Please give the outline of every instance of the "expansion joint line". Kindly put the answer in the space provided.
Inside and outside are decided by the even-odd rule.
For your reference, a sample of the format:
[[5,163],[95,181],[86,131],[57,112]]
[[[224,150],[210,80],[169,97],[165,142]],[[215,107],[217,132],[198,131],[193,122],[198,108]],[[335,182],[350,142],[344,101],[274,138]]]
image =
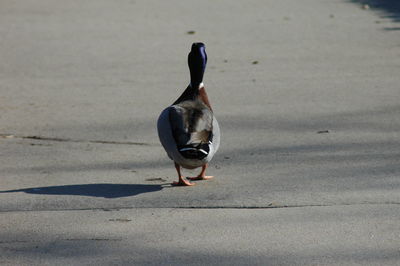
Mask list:
[[66,138],[50,137],[31,135],[25,136],[21,135],[5,134],[0,134],[0,138],[9,139],[24,139],[35,140],[44,141],[59,142],[63,142],[84,143],[105,144],[126,145],[132,145],[149,146],[153,146],[156,144],[152,144],[143,142],[119,141],[115,141],[97,140],[88,140],[76,139]]

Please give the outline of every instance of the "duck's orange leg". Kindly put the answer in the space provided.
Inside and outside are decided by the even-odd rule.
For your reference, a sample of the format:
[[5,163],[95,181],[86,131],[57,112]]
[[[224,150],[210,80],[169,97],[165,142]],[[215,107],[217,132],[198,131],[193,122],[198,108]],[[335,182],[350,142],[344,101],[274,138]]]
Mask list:
[[202,166],[202,169],[200,173],[197,177],[189,177],[186,179],[193,180],[207,180],[213,178],[213,176],[206,176],[205,173],[208,166],[208,164],[206,164]]
[[171,184],[177,186],[192,186],[196,184],[192,183],[188,182],[190,181],[185,180],[181,173],[180,169],[180,165],[176,163],[175,162],[175,167],[177,171],[179,179],[179,181],[175,181]]

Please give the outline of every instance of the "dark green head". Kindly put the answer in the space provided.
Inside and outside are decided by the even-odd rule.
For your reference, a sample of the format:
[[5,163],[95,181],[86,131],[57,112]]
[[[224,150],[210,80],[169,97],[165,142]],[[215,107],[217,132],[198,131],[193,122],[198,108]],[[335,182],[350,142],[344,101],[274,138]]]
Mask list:
[[191,86],[197,89],[201,82],[202,83],[205,70],[207,61],[207,55],[205,51],[205,45],[202,43],[193,43],[191,49],[191,51],[188,56],[188,63],[190,71],[191,81]]

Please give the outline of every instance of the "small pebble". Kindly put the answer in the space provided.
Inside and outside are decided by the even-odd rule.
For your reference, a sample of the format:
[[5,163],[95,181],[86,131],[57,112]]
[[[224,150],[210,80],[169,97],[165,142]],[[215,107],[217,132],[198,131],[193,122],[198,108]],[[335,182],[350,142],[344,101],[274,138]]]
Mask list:
[[252,64],[255,64],[253,65],[260,63],[257,61],[253,61]]
[[15,138],[15,136],[13,135],[0,135],[1,138],[6,138],[10,139],[11,138]]
[[319,134],[329,133],[329,130],[323,130],[321,131],[316,132]]
[[195,31],[191,30],[192,31],[187,31],[188,36],[189,35],[192,35],[196,33]]
[[363,6],[362,4],[362,9],[366,10],[370,9],[369,5],[365,4]]
[[132,220],[124,218],[119,218],[115,219],[109,219],[109,221],[120,222],[128,222],[132,221]]

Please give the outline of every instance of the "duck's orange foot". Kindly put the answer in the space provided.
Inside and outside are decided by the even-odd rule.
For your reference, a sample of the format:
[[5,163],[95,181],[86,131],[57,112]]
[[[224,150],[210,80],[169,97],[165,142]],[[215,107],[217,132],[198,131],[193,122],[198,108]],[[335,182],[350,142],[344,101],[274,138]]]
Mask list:
[[180,181],[175,181],[171,184],[174,186],[191,186],[195,185],[195,184],[183,179],[178,180]]
[[208,180],[213,178],[215,176],[199,176],[195,177],[188,177],[186,178],[193,181],[200,180]]

